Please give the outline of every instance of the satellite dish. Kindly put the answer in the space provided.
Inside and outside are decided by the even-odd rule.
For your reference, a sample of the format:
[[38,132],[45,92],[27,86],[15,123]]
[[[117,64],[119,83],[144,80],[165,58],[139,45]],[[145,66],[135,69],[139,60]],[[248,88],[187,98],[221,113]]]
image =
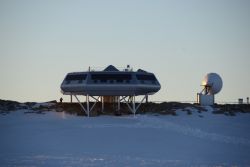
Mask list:
[[213,95],[219,93],[221,91],[223,84],[221,77],[216,73],[208,73],[202,81],[202,86],[204,86],[205,95],[206,94]]

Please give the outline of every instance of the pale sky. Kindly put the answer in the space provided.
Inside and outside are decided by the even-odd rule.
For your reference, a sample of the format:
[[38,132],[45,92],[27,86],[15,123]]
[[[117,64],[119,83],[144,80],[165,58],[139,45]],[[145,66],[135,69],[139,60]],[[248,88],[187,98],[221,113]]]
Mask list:
[[[62,95],[60,91],[60,85],[67,72],[82,71],[87,70],[89,66],[94,67],[105,67],[110,64],[120,67],[124,67],[128,64],[137,70],[139,68],[155,73],[162,86],[161,90],[150,98],[150,100],[171,101],[195,101],[196,93],[201,91],[201,81],[208,72],[215,72],[220,74],[223,80],[223,89],[216,97],[216,101],[231,102],[236,102],[239,97],[246,98],[250,95],[250,0],[112,0],[74,0],[0,0],[0,99],[5,99],[21,101],[41,101],[58,100]],[[64,96],[65,101],[70,98]]]

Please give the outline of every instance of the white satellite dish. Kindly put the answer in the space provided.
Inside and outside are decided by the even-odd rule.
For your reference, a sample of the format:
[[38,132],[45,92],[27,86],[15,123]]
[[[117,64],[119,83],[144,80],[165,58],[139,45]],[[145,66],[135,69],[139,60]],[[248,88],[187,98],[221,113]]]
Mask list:
[[221,77],[216,73],[208,73],[202,81],[202,86],[204,86],[205,95],[206,94],[208,94],[213,95],[219,93],[221,91],[223,84]]
[[209,73],[203,78],[201,87],[202,86],[204,87],[200,93],[197,93],[197,103],[201,105],[213,105],[215,100],[214,99],[214,95],[220,92],[222,88],[223,84],[221,77],[216,73]]

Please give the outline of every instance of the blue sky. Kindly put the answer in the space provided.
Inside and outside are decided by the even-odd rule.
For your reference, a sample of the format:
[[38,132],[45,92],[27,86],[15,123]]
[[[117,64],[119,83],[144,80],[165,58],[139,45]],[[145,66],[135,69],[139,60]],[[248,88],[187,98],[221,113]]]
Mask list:
[[208,1],[202,0],[129,0],[123,1],[115,0],[111,1],[95,0],[84,1],[56,0],[25,0],[21,1],[15,0],[0,0],[0,98],[22,101],[46,101],[61,98],[60,85],[67,72],[87,70],[89,66],[94,67],[105,67],[110,64],[120,67],[125,67],[128,63],[135,69],[141,68],[155,73],[163,88],[159,92],[150,98],[151,100],[172,101],[195,101],[196,93],[201,91],[201,81],[207,72],[216,72],[220,74],[224,83],[222,91],[216,97],[216,101],[237,101],[239,97],[246,98],[250,95],[250,1],[246,0],[212,0]]

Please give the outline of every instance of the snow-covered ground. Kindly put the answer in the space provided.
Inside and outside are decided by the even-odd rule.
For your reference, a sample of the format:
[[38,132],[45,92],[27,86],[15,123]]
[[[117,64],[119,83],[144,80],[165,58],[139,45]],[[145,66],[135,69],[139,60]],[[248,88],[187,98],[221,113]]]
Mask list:
[[84,117],[65,114],[64,112],[47,112],[44,114],[28,113],[24,114],[28,110],[19,110],[6,115],[0,115],[0,166],[7,167],[11,166],[40,167],[52,167],[63,166],[67,167],[90,166],[106,167],[129,166],[157,167],[160,166],[180,167],[185,166],[199,166],[203,167],[212,166],[250,166],[250,114],[238,114],[234,116],[216,115],[211,113],[211,111],[200,113],[193,111],[192,115],[187,115],[187,113],[182,111],[177,111],[178,116],[145,114],[147,115],[125,116],[118,117],[114,116]]

